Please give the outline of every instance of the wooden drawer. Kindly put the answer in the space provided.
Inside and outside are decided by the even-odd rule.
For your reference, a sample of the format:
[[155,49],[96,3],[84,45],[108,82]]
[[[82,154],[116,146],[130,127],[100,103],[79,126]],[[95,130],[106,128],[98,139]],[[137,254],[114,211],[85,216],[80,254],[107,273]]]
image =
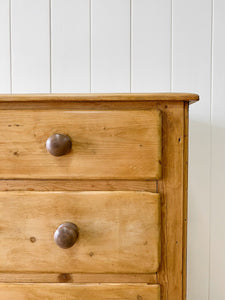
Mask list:
[[186,242],[187,210],[188,122],[188,108],[190,103],[198,100],[198,95],[177,93],[143,94],[130,94],[62,94],[0,95],[0,158],[1,162],[0,175],[0,299],[11,300],[37,300],[41,299],[56,300],[123,300],[186,300]]
[[[159,194],[147,192],[0,192],[0,272],[44,272],[79,273],[153,273],[158,270],[160,259],[160,223],[161,219]],[[66,222],[71,222],[77,225],[79,232],[79,236],[74,246],[68,249],[61,249],[54,241],[54,233],[59,225]]]
[[[0,129],[1,133],[0,154],[1,165],[0,172],[0,178],[9,179],[9,178],[18,179],[24,178],[35,179],[159,179],[161,174],[161,130],[162,124],[160,111],[156,109],[131,111],[127,110],[106,110],[100,111],[94,110],[90,111],[82,110],[49,110],[0,110]],[[48,138],[56,133],[68,135],[72,141],[72,148],[69,154],[56,157],[47,152],[45,144]]]
[[42,299],[55,300],[97,300],[107,300],[111,299],[116,300],[120,300],[124,299],[129,300],[160,300],[160,285],[134,284],[116,284],[86,285],[76,285],[42,284],[0,284],[0,298],[6,300],[38,300]]

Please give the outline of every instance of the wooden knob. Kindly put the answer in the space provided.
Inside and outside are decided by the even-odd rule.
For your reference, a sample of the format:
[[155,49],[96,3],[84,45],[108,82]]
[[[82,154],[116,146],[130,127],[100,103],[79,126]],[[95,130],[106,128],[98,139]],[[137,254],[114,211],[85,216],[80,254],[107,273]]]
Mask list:
[[68,222],[67,222],[60,225],[55,232],[54,237],[55,243],[60,247],[64,249],[66,249],[72,247],[76,242],[78,238],[79,232],[78,233],[78,228],[75,224]]
[[46,148],[49,153],[55,156],[60,156],[64,155],[69,152],[70,152],[72,146],[72,142],[69,136],[62,134],[54,134],[47,139],[46,144]]

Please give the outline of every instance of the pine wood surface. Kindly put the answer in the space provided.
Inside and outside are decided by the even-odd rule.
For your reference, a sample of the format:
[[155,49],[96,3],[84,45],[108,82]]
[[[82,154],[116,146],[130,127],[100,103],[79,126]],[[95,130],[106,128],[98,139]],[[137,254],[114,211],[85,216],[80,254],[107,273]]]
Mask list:
[[157,181],[123,180],[0,180],[0,191],[63,191],[61,190],[70,191],[143,191],[156,192]]
[[[0,234],[0,253],[1,261],[0,272],[50,272],[73,273],[156,273],[160,260],[160,199],[159,194],[144,192],[121,192],[0,192],[1,229]],[[59,225],[66,222],[73,222],[79,229],[79,239],[71,249],[61,249],[55,244],[53,236],[55,231]]]
[[11,94],[0,94],[0,102],[16,101],[20,102],[41,101],[98,101],[159,101],[187,101],[194,102],[199,100],[199,96],[197,94],[189,93],[104,93],[83,93],[79,94]]
[[[154,109],[143,111],[85,111],[49,110],[28,111],[24,110],[14,111],[10,110],[0,111],[0,129],[1,133],[0,154],[0,159],[4,161],[0,169],[0,178],[7,179],[23,179],[27,178],[46,179],[156,179],[160,177],[161,173],[161,115],[159,110]],[[72,149],[70,153],[59,157],[56,157],[47,152],[45,144],[48,138],[56,133],[67,134],[72,140]]]
[[[112,180],[79,180],[60,180],[56,178],[52,180],[35,179],[5,180],[0,180],[0,191],[43,191],[43,194],[53,191],[84,191],[100,191],[104,190],[113,191],[142,191],[159,192],[161,199],[161,250],[159,268],[156,274],[127,272],[122,273],[117,270],[115,274],[77,273],[64,268],[64,271],[44,273],[47,271],[29,272],[15,272],[12,267],[11,272],[5,271],[0,272],[0,282],[9,282],[8,286],[4,286],[5,291],[9,290],[12,282],[48,283],[63,283],[67,284],[78,283],[141,283],[160,284],[161,294],[156,300],[186,300],[186,241],[187,235],[186,231],[187,221],[187,182],[188,106],[190,101],[184,99],[180,101],[176,98],[159,101],[155,98],[150,100],[135,98],[139,101],[124,99],[119,101],[108,98],[104,101],[97,98],[88,101],[69,98],[61,100],[54,95],[46,100],[45,96],[31,95],[26,99],[20,94],[17,100],[14,96],[1,103],[2,112],[9,110],[16,111],[22,109],[26,112],[30,110],[37,111],[41,109],[47,111],[67,109],[81,111],[98,110],[104,112],[109,110],[134,111],[160,110],[162,119],[162,177],[159,181],[137,180],[120,180],[116,178]],[[139,208],[137,205],[135,217],[142,223]],[[146,220],[149,216],[148,211],[144,211],[142,215]],[[148,265],[150,256],[144,258]],[[152,295],[148,292],[146,300]],[[117,204],[120,208],[124,206]]]
[[80,273],[32,273],[28,272],[24,273],[18,272],[14,272],[10,273],[0,272],[0,282],[5,283],[79,283],[137,283],[141,283],[156,284],[157,280],[156,273],[152,274],[148,273],[149,274],[126,274],[118,273],[112,274]]
[[53,300],[109,300],[109,299],[118,300],[124,299],[129,300],[160,300],[160,289],[159,285],[133,284],[122,284],[118,285],[114,284],[86,285],[73,285],[46,284],[0,284],[0,298],[6,300],[31,300],[29,299],[36,300],[44,299]]
[[188,213],[188,135],[189,129],[188,131],[189,113],[189,105],[186,103],[184,103],[184,143],[183,152],[184,150],[183,159],[183,182],[184,180],[183,187],[183,242],[182,240],[183,246],[183,268],[182,272],[183,278],[182,277],[183,283],[183,300],[186,300],[187,284],[187,235]]
[[175,104],[175,103],[168,104],[159,104],[163,117],[163,150],[162,157],[163,163],[162,178],[158,183],[158,191],[161,196],[162,231],[161,239],[162,245],[162,252],[161,263],[158,275],[158,281],[161,285],[161,300],[181,300],[183,296],[183,279],[186,261],[183,261],[184,241],[184,145],[187,146],[187,143],[184,144],[185,127],[184,120],[184,103]]

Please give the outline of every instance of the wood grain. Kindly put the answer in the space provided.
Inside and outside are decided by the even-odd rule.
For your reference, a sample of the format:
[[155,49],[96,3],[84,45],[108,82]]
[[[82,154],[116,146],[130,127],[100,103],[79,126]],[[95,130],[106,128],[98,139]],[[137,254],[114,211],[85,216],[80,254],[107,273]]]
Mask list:
[[158,281],[162,286],[161,300],[181,300],[183,296],[183,263],[184,221],[184,131],[184,103],[168,103],[166,104],[160,104],[159,107],[161,109],[163,117],[163,151],[162,155],[163,163],[162,177],[163,179],[158,182],[158,191],[161,196],[162,228],[162,260],[158,274]]
[[[160,257],[160,199],[159,194],[144,192],[0,192],[0,199],[0,272],[49,272],[74,273],[155,273],[159,267]],[[53,235],[58,226],[65,222],[71,222],[77,225],[79,229],[79,239],[71,249],[61,249],[54,242]]]
[[189,107],[188,103],[184,103],[184,132],[183,145],[184,143],[183,149],[184,153],[183,154],[183,183],[184,181],[183,188],[183,242],[182,240],[183,246],[183,296],[183,300],[186,300],[187,286],[187,235],[188,213],[188,132],[189,126],[188,128],[189,122]]
[[[38,101],[6,101],[0,102],[0,106],[1,110],[22,110],[20,109],[27,110],[45,110],[60,109],[88,111],[89,110],[133,110],[144,110],[153,108],[154,110],[158,102],[154,100],[150,101],[144,101],[140,100],[134,101],[129,102],[129,101],[88,101],[47,101],[36,100]],[[1,98],[1,93],[0,96]]]
[[62,190],[69,191],[143,191],[156,192],[156,181],[144,181],[122,180],[46,180],[0,180],[0,191],[64,191]]
[[160,300],[160,285],[132,284],[122,284],[118,285],[114,284],[88,285],[59,284],[0,284],[0,298],[6,300],[30,300],[28,299],[37,300],[43,299],[54,300],[100,300],[107,300],[111,299],[118,300],[124,299],[129,300]]
[[[156,110],[161,111],[162,121],[162,164],[163,168],[162,177],[159,181],[137,180],[61,180],[57,179],[51,180],[32,179],[4,180],[0,180],[0,190],[9,190],[7,199],[4,203],[4,209],[10,206],[10,210],[14,211],[10,220],[19,220],[20,225],[24,219],[30,226],[26,226],[26,232],[22,238],[22,230],[16,236],[20,238],[5,259],[1,259],[3,264],[13,256],[14,260],[9,269],[3,268],[0,273],[0,282],[21,282],[77,283],[159,283],[161,287],[161,300],[178,300],[185,299],[186,289],[186,239],[187,207],[187,149],[188,101],[183,102],[177,101],[172,102],[168,100],[163,102],[158,101],[135,101],[131,103],[124,101],[99,101],[87,102],[77,101],[59,102],[55,101],[14,102],[4,102],[1,106],[13,108],[14,104],[19,108],[30,106],[39,112],[41,107],[46,107],[46,112],[61,111],[65,107],[87,112],[98,109],[99,113],[116,110],[129,112]],[[65,265],[54,267],[55,260],[62,261],[62,256],[57,255],[48,248],[48,241],[53,241],[54,230],[62,223],[69,221],[76,223],[77,213],[75,207],[84,202],[66,198],[62,199],[59,195],[90,194],[99,192],[62,192],[62,190],[74,191],[97,190],[127,190],[121,193],[140,194],[144,191],[158,191],[161,195],[161,209],[157,209],[161,215],[161,222],[155,223],[155,229],[159,229],[162,222],[162,232],[158,248],[158,256],[161,261],[156,274],[146,269],[148,264],[152,263],[151,250],[148,254],[145,250],[137,251],[137,245],[138,235],[134,235],[135,244],[127,247],[128,239],[123,239],[126,243],[126,262],[116,266],[111,255],[107,256],[102,252],[103,256],[107,258],[106,268],[102,271],[95,269],[103,266],[102,261],[92,248],[85,252],[78,264],[76,258],[76,253],[68,255],[72,263],[64,259]],[[154,230],[151,225],[147,226],[145,222],[150,222],[152,209],[144,209],[146,201],[140,200],[134,206],[131,201],[124,202],[118,199],[111,200],[104,211],[105,218],[103,224],[110,224],[109,228],[113,233],[111,220],[122,210],[126,207],[126,219],[133,217],[129,223],[129,227],[139,221],[143,236],[152,236],[147,230]],[[88,224],[92,224],[94,209],[94,219],[99,221],[103,219],[99,216],[102,207],[106,207],[105,202],[101,202],[97,196],[84,201],[88,203],[83,210],[83,215],[90,220]],[[114,235],[107,235],[102,243],[95,239],[96,235],[91,240],[92,244],[104,245],[104,251],[110,247],[110,251],[113,251],[110,242],[116,245],[121,244],[115,241],[115,237],[119,240],[123,235],[120,230]],[[22,258],[23,266],[20,259],[16,259],[15,253],[22,253],[22,249],[31,249],[31,244],[35,250],[35,257],[26,262],[27,255]],[[48,260],[48,266],[44,265],[45,261],[38,256],[43,248],[48,253],[44,255]],[[47,219],[47,231],[41,239],[37,238],[39,233],[44,232],[42,224],[46,224],[42,219]],[[11,193],[24,195],[13,203]],[[15,190],[39,190],[43,192],[9,192]],[[89,266],[95,261],[93,274]],[[38,194],[38,197],[25,196],[27,194]],[[118,257],[123,258],[123,252],[117,252]],[[81,263],[86,265],[86,270],[81,270]],[[138,257],[137,253],[143,253],[147,256]],[[118,227],[125,217],[120,217]],[[0,245],[2,252],[6,247]],[[87,247],[91,244],[88,238]],[[36,233],[31,235],[30,229]],[[33,256],[34,251],[28,250]],[[24,109],[24,114],[30,111]],[[59,192],[44,192],[52,190]],[[61,223],[61,216],[65,217]],[[136,190],[140,192],[127,192]],[[52,194],[56,195],[54,197],[48,196]],[[12,242],[13,238],[6,240]],[[91,207],[94,202],[96,207]],[[39,258],[38,263],[34,258]],[[115,266],[114,270],[108,269]],[[31,265],[35,264],[35,270]],[[45,199],[43,195],[48,195]],[[32,203],[36,203],[34,208]],[[162,248],[160,253],[160,243]],[[74,266],[79,267],[74,270]],[[8,234],[13,237],[12,233]]]
[[[144,111],[86,111],[64,110],[45,110],[31,111],[24,110],[16,111],[0,111],[0,128],[1,132],[0,155],[0,159],[4,161],[0,170],[0,178],[7,179],[29,178],[44,179],[156,179],[160,177],[161,173],[161,114],[159,110],[153,109]],[[67,134],[72,139],[72,149],[69,154],[61,157],[55,157],[48,153],[45,146],[46,140],[55,133]]]
[[18,102],[38,102],[42,101],[46,102],[48,101],[52,102],[72,101],[70,102],[79,101],[85,101],[83,102],[96,101],[100,102],[103,101],[162,101],[181,101],[194,102],[199,100],[199,95],[191,93],[95,93],[67,94],[62,94],[0,94],[0,102],[7,102],[11,101]]
[[4,273],[0,272],[0,282],[5,283],[141,283],[156,284],[157,282],[156,278],[156,274],[123,274],[119,273],[115,274],[92,274],[84,273],[86,274],[76,273],[29,273],[31,272],[24,273],[20,273],[16,272],[12,273]]

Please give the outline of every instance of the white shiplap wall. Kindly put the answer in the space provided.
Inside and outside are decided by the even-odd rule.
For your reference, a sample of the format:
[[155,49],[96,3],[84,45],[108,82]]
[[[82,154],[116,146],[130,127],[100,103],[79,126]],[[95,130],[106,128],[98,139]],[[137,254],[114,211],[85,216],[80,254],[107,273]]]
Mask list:
[[223,186],[225,175],[225,161],[223,157],[225,150],[225,60],[225,0],[70,0],[0,0],[0,93],[67,92],[144,92],[171,91],[196,92],[200,94],[202,101],[190,107],[190,146],[188,252],[188,300],[225,300],[225,237],[224,233],[225,227],[225,194]]

